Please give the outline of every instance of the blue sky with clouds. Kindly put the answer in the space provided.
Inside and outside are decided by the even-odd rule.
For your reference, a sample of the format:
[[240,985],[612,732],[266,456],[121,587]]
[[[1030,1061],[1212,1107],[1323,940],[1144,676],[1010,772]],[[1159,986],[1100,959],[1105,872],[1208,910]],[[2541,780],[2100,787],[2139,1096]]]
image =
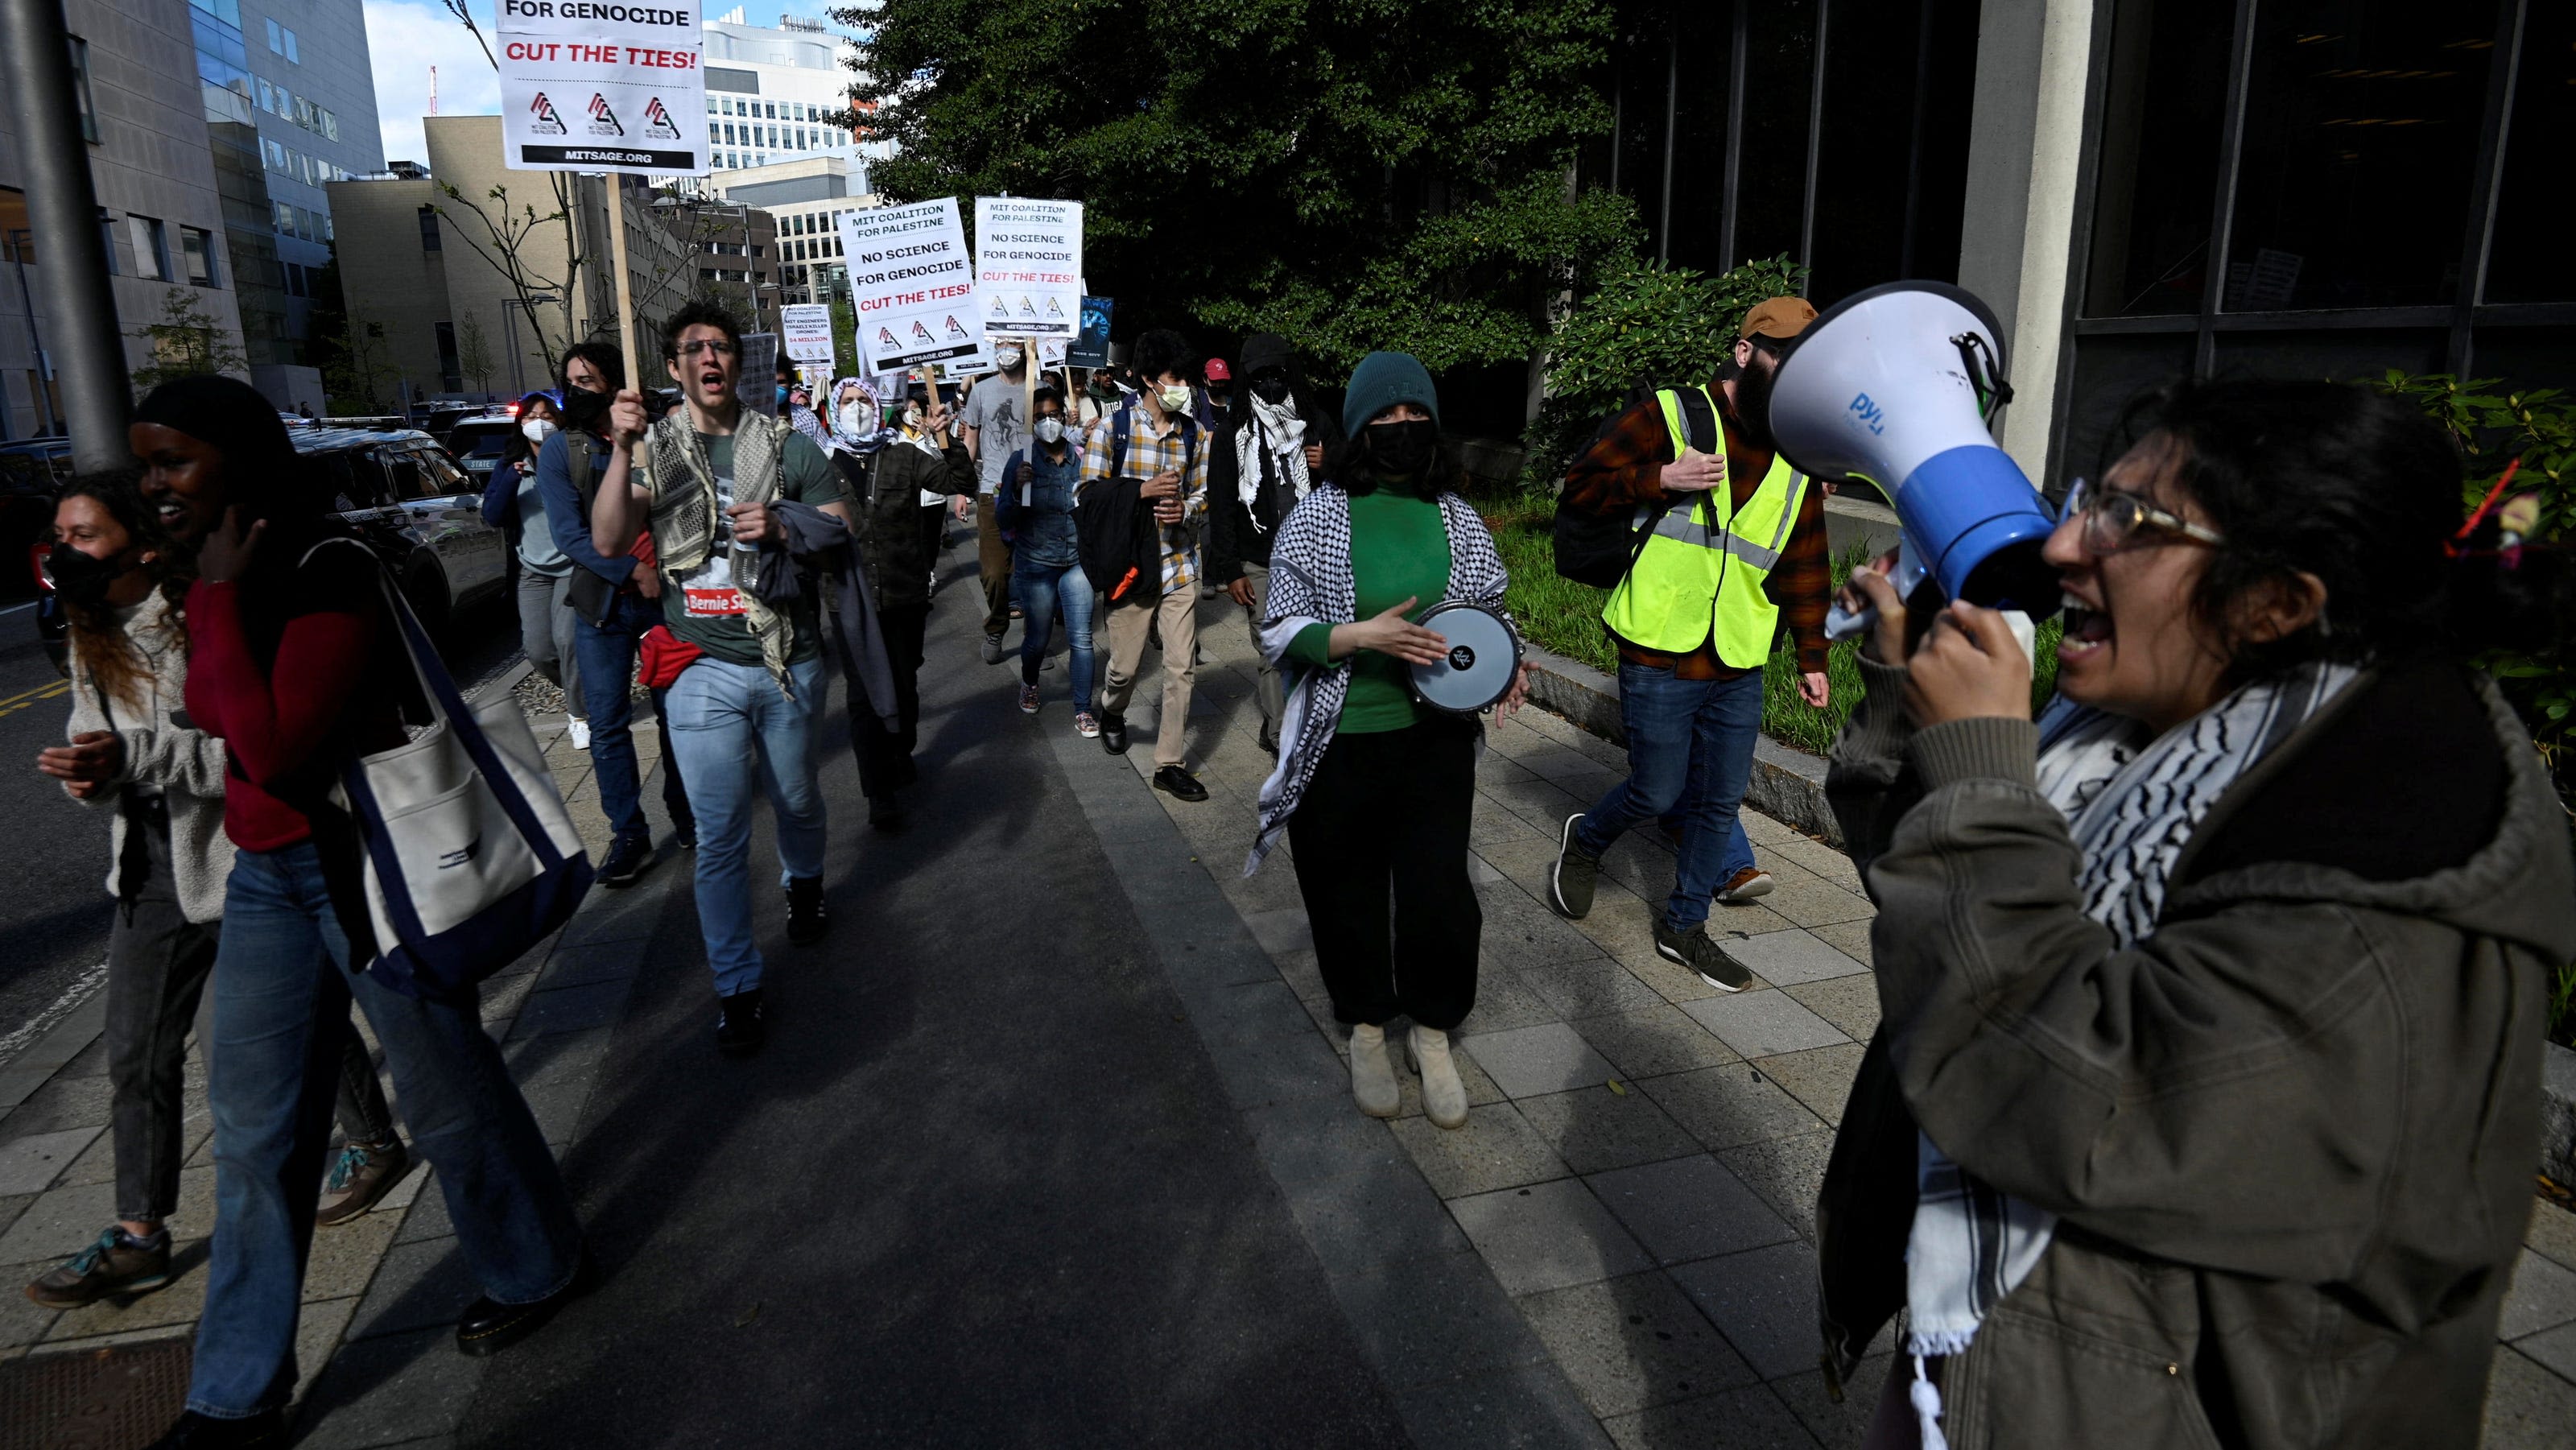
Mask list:
[[[497,114],[499,103],[497,77],[472,35],[437,0],[363,0],[384,153],[388,160],[426,160],[419,120],[429,112],[430,68],[436,67],[439,114]],[[782,14],[804,15],[830,24],[829,5],[813,0],[740,0],[746,22],[773,26]],[[493,32],[493,0],[470,0],[471,8],[488,41]],[[702,5],[702,14],[719,17],[737,7],[732,3]]]

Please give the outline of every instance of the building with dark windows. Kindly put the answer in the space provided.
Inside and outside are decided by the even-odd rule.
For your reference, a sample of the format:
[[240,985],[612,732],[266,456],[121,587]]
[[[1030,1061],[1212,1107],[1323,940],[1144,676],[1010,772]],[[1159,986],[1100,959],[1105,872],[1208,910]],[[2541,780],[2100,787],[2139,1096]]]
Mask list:
[[253,382],[275,398],[319,393],[319,374],[312,366],[310,314],[315,277],[329,261],[333,230],[326,185],[384,168],[362,6],[358,0],[190,0],[208,138],[224,203],[227,238],[242,278],[242,314]]
[[2006,327],[2016,399],[2003,421],[2004,443],[2046,487],[2094,470],[2122,406],[2146,386],[2176,375],[2378,376],[2390,369],[2498,376],[2523,387],[2576,384],[2576,272],[2553,264],[2542,173],[2576,141],[2576,6],[2542,0],[2467,0],[2435,6],[2352,0],[1738,0],[1732,4],[1623,6],[1614,72],[1615,132],[1581,160],[1579,179],[1635,198],[1651,255],[1707,271],[1783,254],[1810,264],[1818,305],[1905,276],[1955,281],[1984,297]]
[[[212,333],[217,356],[244,352],[238,269],[226,239],[228,217],[208,147],[200,97],[183,80],[196,70],[189,0],[69,0],[63,8],[73,44],[91,172],[129,370],[141,371],[157,362],[161,344],[147,329],[156,325]],[[30,224],[11,121],[0,108],[0,440],[63,432],[62,401],[51,367],[58,318],[47,277],[49,239],[36,237]]]

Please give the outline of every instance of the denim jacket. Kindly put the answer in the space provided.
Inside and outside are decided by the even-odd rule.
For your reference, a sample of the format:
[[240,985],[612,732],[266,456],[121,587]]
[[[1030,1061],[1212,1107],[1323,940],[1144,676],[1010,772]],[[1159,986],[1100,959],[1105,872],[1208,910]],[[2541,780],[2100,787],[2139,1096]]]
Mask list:
[[[1011,532],[1015,558],[1041,567],[1068,568],[1078,563],[1078,538],[1074,515],[1083,459],[1079,449],[1068,446],[1062,461],[1050,459],[1042,446],[1013,457],[1005,480],[998,523]],[[1033,462],[1033,477],[1027,485],[1016,482],[1021,461]]]

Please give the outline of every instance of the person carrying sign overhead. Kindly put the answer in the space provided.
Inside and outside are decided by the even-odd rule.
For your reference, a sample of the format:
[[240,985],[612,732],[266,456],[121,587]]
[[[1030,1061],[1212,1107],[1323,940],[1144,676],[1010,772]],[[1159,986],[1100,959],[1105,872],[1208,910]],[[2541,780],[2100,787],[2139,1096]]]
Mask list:
[[1813,708],[1829,703],[1824,632],[1830,577],[1821,488],[1778,456],[1766,423],[1771,381],[1784,347],[1817,316],[1802,298],[1777,296],[1750,309],[1731,354],[1708,387],[1664,390],[1624,412],[1571,466],[1560,508],[1625,516],[1642,507],[1658,520],[1604,609],[1604,625],[1620,653],[1619,683],[1632,773],[1592,807],[1565,820],[1548,896],[1558,914],[1580,920],[1589,912],[1602,856],[1629,828],[1657,817],[1680,820],[1675,887],[1652,927],[1656,952],[1724,992],[1743,990],[1751,977],[1702,930],[1712,901],[1744,902],[1771,890],[1738,820],[1763,711],[1765,662],[1784,627],[1796,643],[1801,697]]

